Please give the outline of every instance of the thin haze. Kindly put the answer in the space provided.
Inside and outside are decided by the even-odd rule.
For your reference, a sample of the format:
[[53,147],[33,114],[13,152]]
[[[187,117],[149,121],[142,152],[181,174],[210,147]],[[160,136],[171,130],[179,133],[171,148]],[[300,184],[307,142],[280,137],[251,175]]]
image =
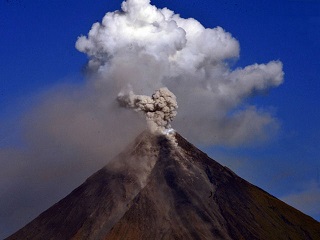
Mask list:
[[0,232],[14,231],[68,192],[71,188],[76,186],[94,171],[100,168],[123,148],[146,127],[145,117],[141,114],[119,107],[118,97],[131,91],[135,94],[150,96],[157,90],[166,87],[175,95],[179,106],[177,117],[172,123],[173,127],[193,143],[237,145],[266,139],[276,132],[279,126],[277,119],[269,111],[244,103],[247,98],[280,85],[283,81],[282,63],[276,60],[265,63],[254,63],[246,67],[233,69],[233,65],[239,56],[240,48],[238,41],[229,33],[220,27],[211,29],[205,28],[195,19],[184,19],[167,8],[158,9],[147,0],[129,0],[122,3],[121,10],[107,13],[100,23],[94,23],[87,36],[80,36],[76,42],[76,48],[87,55],[89,59],[87,67],[87,82],[82,85],[67,84],[58,86],[38,96],[36,106],[24,116],[21,122],[25,144],[22,149],[1,149],[1,159],[10,159],[10,165],[3,166],[0,171],[2,177],[9,180],[0,183],[0,187],[4,190],[0,200],[1,210],[0,217],[4,225],[0,227]]

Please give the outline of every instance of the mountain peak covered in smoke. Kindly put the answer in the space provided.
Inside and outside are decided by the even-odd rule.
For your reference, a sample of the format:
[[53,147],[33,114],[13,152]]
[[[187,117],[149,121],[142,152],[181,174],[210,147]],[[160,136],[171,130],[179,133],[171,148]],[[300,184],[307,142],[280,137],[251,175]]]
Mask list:
[[259,188],[252,185],[215,161],[194,146],[177,133],[173,134],[176,144],[172,144],[171,139],[164,135],[156,135],[146,131],[107,165],[88,178],[85,182],[60,201],[44,212],[24,227],[6,239],[8,240],[25,239],[48,239],[55,240],[68,239],[102,240],[129,239],[133,240],[150,239],[258,239],[264,240],[277,239],[318,239],[320,232],[320,223],[282,202]]

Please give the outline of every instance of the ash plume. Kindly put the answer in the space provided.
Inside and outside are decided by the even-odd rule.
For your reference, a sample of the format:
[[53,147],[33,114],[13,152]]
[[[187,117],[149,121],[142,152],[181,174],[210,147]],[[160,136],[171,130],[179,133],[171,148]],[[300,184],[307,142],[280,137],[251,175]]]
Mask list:
[[[234,145],[239,145],[266,139],[279,128],[278,122],[271,112],[244,102],[250,97],[280,85],[283,81],[282,63],[278,60],[265,63],[257,63],[234,70],[230,64],[239,57],[240,47],[238,41],[229,33],[220,27],[206,28],[193,18],[186,19],[166,8],[160,9],[150,4],[150,0],[127,0],[122,3],[121,10],[107,13],[100,23],[94,23],[87,36],[80,36],[76,42],[76,48],[88,56],[88,80],[83,84],[65,84],[54,87],[36,98],[37,104],[19,121],[22,131],[23,147],[10,146],[0,149],[0,157],[4,163],[0,170],[0,175],[8,181],[0,181],[0,188],[6,190],[0,197],[0,204],[7,211],[0,214],[0,219],[7,219],[1,230],[22,225],[64,195],[92,172],[105,164],[146,127],[144,119],[140,115],[119,106],[119,102],[123,105],[145,113],[148,125],[161,131],[169,129],[171,122],[175,129],[194,143]],[[179,113],[173,122],[177,110],[176,97],[179,103]],[[30,204],[28,212],[23,212],[25,203]]]
[[120,104],[122,106],[135,109],[137,111],[141,111],[145,113],[146,117],[149,127],[152,132],[163,132],[167,129],[171,128],[170,122],[173,120],[177,113],[176,109],[179,108],[178,107],[175,95],[166,88],[160,88],[154,92],[154,93],[151,97],[143,95],[136,95],[131,91],[127,94],[119,93],[117,100]]

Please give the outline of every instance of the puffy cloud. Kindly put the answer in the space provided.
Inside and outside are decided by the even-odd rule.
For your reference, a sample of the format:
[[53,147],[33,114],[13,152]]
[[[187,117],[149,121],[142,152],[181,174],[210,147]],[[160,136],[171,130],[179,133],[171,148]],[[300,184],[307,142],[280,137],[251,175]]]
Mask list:
[[97,87],[108,85],[116,94],[130,89],[137,94],[150,95],[154,90],[166,86],[176,95],[179,106],[179,113],[173,125],[181,133],[192,139],[210,144],[214,143],[223,144],[239,144],[260,138],[265,139],[269,132],[275,132],[278,127],[277,120],[269,113],[256,107],[251,106],[243,107],[243,101],[252,95],[280,85],[283,81],[282,62],[274,61],[264,64],[253,64],[242,68],[232,69],[228,63],[230,59],[236,59],[239,55],[239,42],[219,26],[212,29],[203,27],[196,19],[184,19],[167,8],[158,9],[148,1],[134,0],[129,0],[122,3],[122,10],[105,14],[101,23],[94,23],[87,36],[81,36],[76,43],[76,48],[88,55],[89,59],[88,67],[95,75]]

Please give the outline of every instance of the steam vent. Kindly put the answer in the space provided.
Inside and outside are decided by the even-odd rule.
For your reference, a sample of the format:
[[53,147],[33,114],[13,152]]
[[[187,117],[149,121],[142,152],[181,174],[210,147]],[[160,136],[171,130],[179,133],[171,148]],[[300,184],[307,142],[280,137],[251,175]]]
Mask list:
[[25,239],[78,240],[148,239],[250,239],[320,239],[320,223],[288,205],[239,177],[227,168],[222,166],[195,147],[177,133],[173,133],[169,136],[165,135],[154,135],[144,131],[133,143],[106,166],[91,176],[81,185],[60,201],[41,214],[35,219],[7,239]]

